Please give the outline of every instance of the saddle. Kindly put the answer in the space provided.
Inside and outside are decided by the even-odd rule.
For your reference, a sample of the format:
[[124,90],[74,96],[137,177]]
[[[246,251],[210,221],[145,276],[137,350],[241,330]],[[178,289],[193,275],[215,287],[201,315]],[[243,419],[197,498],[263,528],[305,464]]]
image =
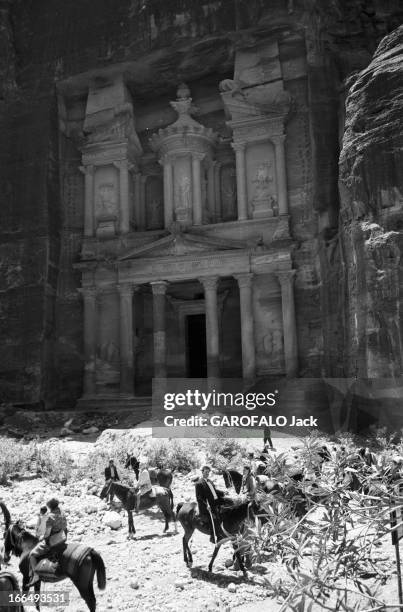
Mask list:
[[76,572],[85,557],[91,552],[92,548],[76,543],[65,544],[64,542],[54,547],[45,558],[40,559],[35,569],[35,571],[42,581],[49,582],[57,582]]

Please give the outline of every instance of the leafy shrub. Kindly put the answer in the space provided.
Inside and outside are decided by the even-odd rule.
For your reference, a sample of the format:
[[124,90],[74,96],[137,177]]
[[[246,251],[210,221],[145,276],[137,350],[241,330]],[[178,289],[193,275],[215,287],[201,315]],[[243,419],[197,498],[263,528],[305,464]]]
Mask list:
[[214,438],[206,441],[206,450],[209,464],[211,464],[213,468],[220,470],[230,468],[240,469],[239,468],[246,455],[246,449],[238,440],[230,438]]
[[6,484],[10,476],[18,472],[27,470],[28,469],[33,458],[34,450],[32,444],[26,444],[7,438],[2,437],[0,440],[0,484]]
[[147,442],[146,446],[143,450],[144,455],[147,456],[150,466],[156,466],[162,468],[175,469],[175,470],[187,472],[199,467],[200,462],[195,451],[194,444],[189,440],[158,440],[154,439]]
[[37,470],[43,474],[46,478],[52,482],[66,484],[71,478],[73,474],[73,460],[70,454],[60,442],[49,441],[40,444],[36,444],[34,456],[37,466]]

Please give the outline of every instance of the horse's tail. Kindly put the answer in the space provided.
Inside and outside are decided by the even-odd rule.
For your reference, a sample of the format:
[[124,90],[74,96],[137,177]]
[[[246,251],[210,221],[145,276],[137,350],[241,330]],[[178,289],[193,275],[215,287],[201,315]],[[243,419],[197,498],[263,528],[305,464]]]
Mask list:
[[94,548],[91,552],[91,556],[94,563],[97,574],[97,582],[99,590],[104,590],[106,586],[106,571],[104,562],[101,556]]
[[174,503],[172,490],[169,488],[167,488],[167,489],[169,496],[171,510],[173,511],[174,507]]
[[7,508],[4,502],[0,502],[0,507],[2,511],[4,516],[5,525],[5,529],[6,531],[9,527],[11,523],[11,517],[10,513]]
[[177,504],[176,511],[176,519],[177,517],[179,512],[184,504],[184,502],[181,502]]

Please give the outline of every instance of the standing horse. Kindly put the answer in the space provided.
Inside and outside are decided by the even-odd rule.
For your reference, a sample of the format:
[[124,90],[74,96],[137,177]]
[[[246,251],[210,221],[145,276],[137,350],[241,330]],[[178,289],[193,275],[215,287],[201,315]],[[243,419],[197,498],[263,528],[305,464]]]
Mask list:
[[234,488],[236,493],[239,494],[241,489],[242,481],[243,476],[237,471],[233,469],[228,469],[223,471],[222,475],[223,475],[224,482],[227,489]]
[[[101,556],[94,549],[81,547],[85,553],[79,563],[71,563],[72,554],[77,548],[77,544],[67,544],[58,557],[61,573],[58,579],[70,578],[89,608],[90,612],[96,612],[96,600],[93,587],[93,580],[96,571],[99,590],[105,589],[106,581],[105,565]],[[18,521],[9,526],[5,533],[5,559],[8,563],[12,553],[21,558],[19,568],[23,576],[23,591],[28,593],[29,587],[30,573],[29,552],[38,544],[38,539],[33,534],[25,530]],[[34,584],[35,593],[40,593],[40,581]],[[52,578],[51,582],[59,581]],[[39,563],[37,569],[39,574]]]
[[[170,489],[172,484],[173,478],[173,470],[161,468],[161,469],[152,467],[148,469],[150,477],[151,484],[155,485],[158,484],[165,488]],[[127,454],[125,469],[133,468],[134,472],[138,481],[139,475],[139,462],[134,455]]]
[[[8,595],[13,594],[20,593],[18,582],[17,578],[12,573],[5,571],[0,571],[0,593],[2,594],[6,593]],[[24,608],[23,605],[14,604],[9,606],[3,600],[3,605],[0,604],[1,612],[24,612]]]
[[[136,508],[136,491],[132,488],[114,481],[108,481],[102,490],[100,496],[102,500],[110,494],[116,495],[121,502],[128,515],[128,539],[136,533],[133,520],[133,512]],[[173,495],[171,489],[165,489],[162,493],[158,492],[154,498],[147,495],[141,497],[139,511],[144,510],[157,505],[163,513],[165,521],[164,534],[169,530],[169,521],[173,521],[175,525],[175,532],[177,532],[176,517],[173,508]]]
[[[223,544],[229,541],[233,542],[244,533],[249,515],[250,501],[234,501],[226,497],[225,502],[230,505],[221,505],[220,509],[223,533],[227,535],[216,543],[208,568],[210,573],[212,570],[213,564],[220,548]],[[188,567],[192,567],[193,559],[189,545],[189,541],[196,529],[205,534],[210,535],[211,529],[210,524],[202,521],[197,511],[197,502],[188,502],[186,503],[179,503],[177,507],[177,518],[180,522],[184,530],[183,543],[183,547],[184,561]],[[242,556],[239,550],[235,549],[235,556],[242,571],[245,577],[247,577],[247,572],[243,562]],[[254,503],[254,511],[258,509]]]

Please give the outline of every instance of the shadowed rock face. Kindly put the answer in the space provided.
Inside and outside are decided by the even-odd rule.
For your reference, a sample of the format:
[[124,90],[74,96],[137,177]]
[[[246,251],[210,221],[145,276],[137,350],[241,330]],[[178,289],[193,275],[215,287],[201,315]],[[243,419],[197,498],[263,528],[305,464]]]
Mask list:
[[346,126],[340,159],[341,231],[346,268],[346,312],[349,374],[372,377],[392,377],[401,375],[402,368],[401,305],[402,270],[401,257],[403,242],[402,230],[403,210],[403,176],[401,171],[403,159],[401,119],[403,112],[403,26],[382,40],[369,66],[358,74],[348,93],[346,108]]

